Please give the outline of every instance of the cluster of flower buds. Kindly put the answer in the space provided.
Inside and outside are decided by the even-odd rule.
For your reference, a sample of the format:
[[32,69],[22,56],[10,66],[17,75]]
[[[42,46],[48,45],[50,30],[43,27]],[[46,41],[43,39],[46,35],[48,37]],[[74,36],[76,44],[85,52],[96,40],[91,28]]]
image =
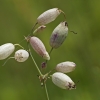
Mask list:
[[[68,34],[68,23],[66,21],[62,21],[53,31],[50,38],[49,43],[52,48],[50,52],[48,53],[42,41],[37,37],[35,35],[42,30],[46,28],[46,26],[43,26],[55,20],[62,11],[63,15],[64,13],[63,11],[58,9],[59,8],[54,8],[50,9],[41,14],[37,19],[37,23],[34,25],[39,24],[40,26],[36,29],[34,30],[35,26],[32,30],[33,36],[29,36],[24,39],[26,39],[29,44],[30,42],[30,44],[36,53],[42,57],[42,58],[46,60],[46,62],[41,63],[43,68],[46,64],[48,59],[49,61],[50,59],[50,54],[53,49],[56,49],[62,45],[62,44],[65,40]],[[66,61],[67,62],[62,62],[56,65],[56,69],[55,67],[56,72],[51,75],[52,81],[55,85],[63,89],[67,89],[69,90],[74,89],[76,88],[75,84],[69,76],[64,73],[68,73],[71,72],[75,69],[76,65],[74,62]],[[13,53],[15,49],[15,45],[11,43],[7,43],[5,44],[0,46],[0,60],[6,59],[8,57]],[[16,51],[14,57],[17,62],[22,62],[26,61],[29,57],[29,53],[31,55],[31,52],[29,48],[29,52],[27,50],[23,49],[20,49]],[[41,82],[45,83],[49,74],[50,73],[46,73],[45,75],[42,75],[40,70],[38,69],[40,68],[37,68],[40,74],[39,78]],[[33,58],[32,55],[31,57]],[[37,65],[36,67],[38,67]],[[36,63],[35,64],[36,66]]]
[[57,86],[63,89],[69,89],[67,90],[75,89],[76,88],[75,84],[68,75],[64,74],[65,73],[72,72],[75,68],[76,64],[73,62],[68,61],[64,62],[57,64],[56,69],[57,73],[56,71],[52,76],[52,82]]
[[[7,58],[14,52],[16,44],[17,45],[21,46],[18,44],[7,43],[0,46],[0,60],[3,60]],[[14,57],[10,57],[12,58],[16,58],[14,59],[19,62],[23,62],[27,60],[29,56],[29,54],[26,50],[22,49],[18,50],[15,52],[15,53]]]
[[[68,61],[64,62],[57,64],[56,68],[55,68],[57,72],[55,72],[52,76],[52,82],[59,87],[63,89],[70,89],[68,90],[74,89],[76,88],[75,84],[71,79],[70,77],[63,73],[65,73],[72,72],[75,68],[76,64],[73,62]],[[68,34],[68,23],[65,21],[64,21],[60,23],[53,31],[51,35],[50,40],[49,42],[51,47],[55,49],[61,46],[62,44],[65,40]],[[48,10],[41,14],[37,19],[38,24],[43,25],[47,24],[55,20],[57,17],[62,11],[57,8],[53,8],[53,9]],[[34,42],[36,44],[36,41],[34,41],[32,42],[30,42],[32,46],[35,50],[36,51],[38,51],[37,53],[39,54],[39,48],[38,46],[36,47],[33,46]],[[38,28],[35,32],[38,32],[36,31],[41,29],[42,28]],[[37,44],[39,45],[40,43],[38,42]],[[44,50],[46,52],[43,48],[42,50]],[[41,45],[40,47],[42,48]],[[44,62],[43,64],[45,64]]]

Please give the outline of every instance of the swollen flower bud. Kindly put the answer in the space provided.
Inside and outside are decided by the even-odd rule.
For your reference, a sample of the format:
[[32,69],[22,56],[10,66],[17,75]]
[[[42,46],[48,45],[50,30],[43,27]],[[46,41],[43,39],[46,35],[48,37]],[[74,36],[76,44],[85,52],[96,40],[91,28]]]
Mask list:
[[40,39],[34,36],[32,37],[30,37],[29,41],[32,47],[37,53],[38,54],[44,58],[44,59],[49,60],[50,60],[50,57],[47,51],[46,50],[45,46],[44,45]]
[[74,62],[73,62],[68,61],[64,62],[57,64],[56,69],[58,72],[66,73],[70,72],[74,70],[76,65]]
[[23,62],[27,60],[29,56],[29,53],[25,50],[21,49],[15,52],[15,57],[14,57],[16,61],[21,62]]
[[33,33],[33,35],[35,35],[46,28],[46,26],[42,25],[38,27]]
[[54,30],[51,35],[50,40],[50,46],[53,48],[58,48],[60,45],[61,47],[61,45],[64,41],[65,40],[68,33],[68,25],[66,21],[62,22],[61,22]]
[[59,72],[55,72],[52,76],[52,82],[57,86],[63,89],[69,89],[67,90],[75,89],[76,88],[75,84],[71,79],[70,77],[63,73]]
[[62,11],[57,8],[52,8],[54,9],[50,9],[41,14],[37,19],[38,24],[44,25],[49,23],[53,21],[54,21],[61,12]]
[[6,59],[6,58],[12,54],[15,48],[15,46],[11,43],[7,43],[0,46],[0,60]]

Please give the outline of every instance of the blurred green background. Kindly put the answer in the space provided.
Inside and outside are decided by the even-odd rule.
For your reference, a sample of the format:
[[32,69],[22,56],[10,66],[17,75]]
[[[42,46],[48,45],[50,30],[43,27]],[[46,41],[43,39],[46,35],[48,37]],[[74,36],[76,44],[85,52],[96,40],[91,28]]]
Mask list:
[[[62,46],[52,52],[51,56],[51,60],[48,62],[48,66],[43,73],[47,72],[52,69],[59,63],[65,61],[71,61],[75,62],[77,66],[76,67],[75,71],[68,73],[68,74],[77,85],[77,89],[69,91],[70,90],[64,90],[59,88],[53,84],[51,80],[47,80],[47,86],[50,99],[51,100],[100,100],[100,33],[99,35],[100,29],[100,0],[57,0],[4,0],[0,0],[0,45],[10,42],[16,44],[14,43],[18,43],[23,40],[24,36],[27,36],[30,32],[38,16],[45,11],[51,8],[57,7],[61,9],[65,12],[69,26],[69,30],[73,30],[79,34],[75,35],[75,34],[69,32],[68,36],[66,40],[62,45]],[[13,59],[9,60],[5,66],[1,65],[7,60],[4,60],[0,61],[0,100],[47,100],[44,88],[41,87],[37,75],[39,74],[38,73],[32,61],[30,57],[26,62],[22,63],[17,62]],[[44,42],[44,43],[47,49],[47,51],[50,51],[49,40],[51,34],[54,28],[62,21],[63,21],[63,15],[61,14],[55,21],[47,25],[46,29],[37,36]],[[32,53],[39,67],[44,60],[39,56],[32,50]],[[21,42],[21,43],[27,50],[27,45],[26,41]],[[15,55],[13,53],[11,56]],[[79,83],[76,82],[79,81]]]

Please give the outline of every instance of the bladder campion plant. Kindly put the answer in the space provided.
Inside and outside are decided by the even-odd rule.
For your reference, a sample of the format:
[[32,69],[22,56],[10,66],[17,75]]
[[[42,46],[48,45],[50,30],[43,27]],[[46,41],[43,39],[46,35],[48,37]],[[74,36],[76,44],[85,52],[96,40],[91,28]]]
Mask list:
[[[70,89],[75,89],[76,87],[75,83],[72,80],[69,76],[64,73],[72,72],[75,69],[76,65],[74,62],[68,61],[61,62],[55,66],[54,70],[56,71],[52,74],[51,75],[52,70],[44,74],[43,74],[35,61],[35,60],[31,52],[30,47],[31,46],[37,54],[41,56],[42,58],[46,60],[46,61],[42,63],[41,68],[45,68],[47,64],[47,60],[48,62],[50,59],[50,55],[53,49],[56,49],[60,47],[65,40],[68,34],[68,23],[66,22],[66,18],[65,13],[61,10],[57,8],[52,8],[42,13],[37,19],[37,21],[33,27],[30,34],[26,37],[25,38],[24,40],[26,40],[28,44],[28,50],[26,50],[19,44],[7,43],[0,46],[0,60],[4,60],[4,59],[8,58],[6,62],[2,65],[6,65],[5,64],[10,58],[14,58],[17,62],[22,62],[26,61],[29,57],[31,57],[33,62],[34,62],[35,66],[38,71],[39,76],[38,77],[41,83],[41,85],[45,87],[46,94],[47,96],[47,100],[49,100],[49,97],[46,85],[46,82],[48,78],[51,78],[52,82],[57,86],[63,89],[72,90]],[[54,29],[52,33],[49,41],[51,48],[50,52],[48,53],[45,46],[41,40],[36,35],[47,27],[44,25],[48,24],[56,19],[61,13],[64,15],[64,21],[60,22],[58,26]],[[16,45],[18,45],[22,48],[16,51],[15,50],[15,49]],[[16,52],[15,53],[14,57],[9,57],[14,51]],[[39,27],[35,29],[35,28],[37,24],[40,25]]]

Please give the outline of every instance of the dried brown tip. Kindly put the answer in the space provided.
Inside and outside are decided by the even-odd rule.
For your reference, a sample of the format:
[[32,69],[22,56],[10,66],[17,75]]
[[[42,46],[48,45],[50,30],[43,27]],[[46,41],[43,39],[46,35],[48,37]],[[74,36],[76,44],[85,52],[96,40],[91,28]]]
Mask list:
[[73,31],[69,31],[75,34],[77,34],[77,33]]
[[65,26],[69,27],[68,26],[68,23],[66,22],[65,21]]
[[64,11],[63,11],[59,9],[59,11],[64,15],[65,21],[67,19],[65,14]]

